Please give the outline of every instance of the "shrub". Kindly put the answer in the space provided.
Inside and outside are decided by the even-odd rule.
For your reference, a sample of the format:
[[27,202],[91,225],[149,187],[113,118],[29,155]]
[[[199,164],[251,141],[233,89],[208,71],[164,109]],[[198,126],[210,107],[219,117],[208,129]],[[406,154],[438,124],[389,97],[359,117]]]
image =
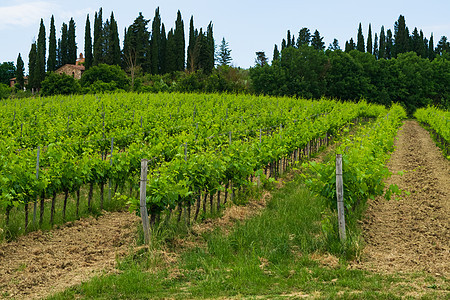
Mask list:
[[41,93],[43,96],[47,96],[59,94],[66,95],[79,93],[81,89],[79,82],[71,76],[64,74],[59,74],[52,72],[47,75],[45,79],[42,83]]
[[[84,72],[80,81],[83,88],[87,88],[92,91],[98,88],[100,88],[103,92],[108,91],[114,91],[119,89],[127,91],[129,88],[129,79],[124,71],[117,65],[112,65],[100,64],[90,68]],[[95,83],[97,87],[88,88]]]

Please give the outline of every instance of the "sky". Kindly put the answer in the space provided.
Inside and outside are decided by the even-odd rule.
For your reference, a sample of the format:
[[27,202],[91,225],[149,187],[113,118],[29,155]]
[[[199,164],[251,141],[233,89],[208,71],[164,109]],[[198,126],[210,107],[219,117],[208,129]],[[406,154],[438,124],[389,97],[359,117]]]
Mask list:
[[230,46],[233,66],[245,68],[253,66],[255,61],[255,52],[264,51],[271,60],[275,43],[279,45],[289,29],[296,38],[301,28],[308,27],[313,33],[317,28],[327,47],[336,37],[342,49],[351,37],[356,41],[357,29],[361,21],[366,40],[369,23],[371,24],[373,33],[379,33],[382,25],[393,30],[395,22],[400,14],[404,15],[411,33],[415,26],[422,30],[428,39],[433,32],[435,46],[442,35],[450,36],[450,0],[409,1],[381,0],[376,1],[344,0],[339,1],[333,0],[312,1],[292,0],[259,1],[229,0],[225,1],[205,0],[173,0],[155,1],[131,0],[125,1],[111,0],[107,1],[87,0],[68,1],[64,0],[0,0],[0,63],[6,61],[16,62],[19,52],[27,66],[31,44],[37,39],[41,17],[44,21],[48,43],[51,16],[55,15],[55,24],[59,38],[62,22],[68,23],[71,17],[75,19],[78,50],[78,54],[84,50],[84,30],[87,13],[89,14],[92,28],[94,13],[102,6],[104,21],[113,11],[119,27],[120,38],[122,47],[124,28],[129,27],[141,11],[145,19],[152,19],[156,8],[159,7],[162,20],[168,32],[175,22],[177,11],[180,10],[183,17],[187,44],[190,18],[193,14],[195,28],[206,28],[211,20],[214,27],[214,36],[218,45],[224,37]]

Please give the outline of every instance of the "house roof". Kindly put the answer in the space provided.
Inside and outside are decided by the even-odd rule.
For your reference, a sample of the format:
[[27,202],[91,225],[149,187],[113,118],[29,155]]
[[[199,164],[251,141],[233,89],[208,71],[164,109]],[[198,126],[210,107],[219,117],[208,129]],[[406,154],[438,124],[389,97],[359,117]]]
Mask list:
[[85,70],[85,66],[81,65],[80,65],[67,64],[57,69],[57,71],[63,68],[67,68],[76,69],[83,71]]

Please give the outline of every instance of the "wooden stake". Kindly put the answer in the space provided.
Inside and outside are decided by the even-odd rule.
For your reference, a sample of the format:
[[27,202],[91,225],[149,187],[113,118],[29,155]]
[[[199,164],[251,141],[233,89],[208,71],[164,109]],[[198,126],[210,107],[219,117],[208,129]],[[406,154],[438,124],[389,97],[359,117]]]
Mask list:
[[337,202],[338,214],[339,230],[339,234],[341,242],[344,242],[346,239],[345,220],[344,199],[344,197],[343,199],[344,193],[343,187],[342,168],[342,154],[337,154],[336,157],[336,184]]
[[[40,152],[40,148],[38,145],[37,152],[36,170],[36,180],[40,179],[39,178],[39,164]],[[33,225],[37,224],[36,223],[37,207],[38,195],[36,195],[36,198],[34,203],[33,212]]]
[[142,159],[141,162],[141,167],[140,190],[140,211],[143,224],[144,238],[144,242],[148,245],[150,241],[150,228],[148,214],[146,204],[146,190],[147,172],[147,168],[148,160],[146,159]]

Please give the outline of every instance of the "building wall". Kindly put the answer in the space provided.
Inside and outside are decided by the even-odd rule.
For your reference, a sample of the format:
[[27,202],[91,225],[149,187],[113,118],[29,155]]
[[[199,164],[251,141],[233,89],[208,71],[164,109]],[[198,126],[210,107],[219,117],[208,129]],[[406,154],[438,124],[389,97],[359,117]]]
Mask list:
[[55,71],[56,73],[61,74],[63,73],[67,75],[72,76],[76,79],[81,79],[82,74],[84,71],[84,66],[79,66],[66,64]]

